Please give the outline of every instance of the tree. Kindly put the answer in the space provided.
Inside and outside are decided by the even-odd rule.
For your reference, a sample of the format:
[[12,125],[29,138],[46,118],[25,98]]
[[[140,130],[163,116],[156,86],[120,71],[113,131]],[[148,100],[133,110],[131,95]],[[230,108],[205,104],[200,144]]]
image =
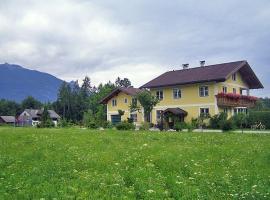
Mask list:
[[8,115],[12,116],[19,115],[22,111],[20,104],[14,101],[4,100],[6,99],[1,99],[0,102],[0,115]]
[[127,78],[122,79],[119,77],[118,77],[115,82],[116,87],[125,87],[126,88],[131,86],[131,81]]
[[[150,119],[148,117],[153,109],[157,104],[159,101],[156,97],[152,95],[150,91],[145,90],[141,92],[140,92],[136,95],[136,99],[138,100],[140,104],[143,109],[144,113],[144,120],[149,122]],[[130,106],[130,110],[133,111],[139,111],[141,110],[140,106],[137,105],[136,101],[133,101]]]
[[41,115],[41,121],[39,125],[38,126],[38,127],[45,128],[53,127],[54,125],[50,117],[50,114],[49,114],[47,106],[45,106]]
[[81,88],[81,92],[84,98],[88,97],[88,95],[89,97],[92,91],[92,88],[90,78],[88,76],[84,76],[86,77],[83,79],[83,82]]
[[40,109],[42,107],[42,103],[34,98],[35,97],[29,96],[23,100],[21,104],[21,106],[23,110],[26,109]]

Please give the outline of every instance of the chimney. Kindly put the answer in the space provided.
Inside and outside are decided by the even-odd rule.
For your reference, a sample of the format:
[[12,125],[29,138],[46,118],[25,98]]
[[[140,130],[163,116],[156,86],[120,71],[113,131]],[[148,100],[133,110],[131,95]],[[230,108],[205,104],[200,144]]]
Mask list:
[[189,65],[188,63],[186,64],[182,64],[183,69],[188,69]]
[[200,62],[200,66],[203,67],[205,66],[205,60],[201,61]]

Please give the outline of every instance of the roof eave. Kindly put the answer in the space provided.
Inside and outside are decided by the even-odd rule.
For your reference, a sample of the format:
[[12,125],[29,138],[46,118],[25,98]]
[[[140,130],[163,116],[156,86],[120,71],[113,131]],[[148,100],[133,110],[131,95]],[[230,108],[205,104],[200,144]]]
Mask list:
[[181,83],[168,84],[158,85],[149,86],[146,84],[140,87],[141,88],[158,88],[165,87],[178,86],[182,85],[195,84],[199,83],[214,82],[222,82],[226,80],[225,78],[219,78],[217,79],[211,79],[199,81],[192,81]]

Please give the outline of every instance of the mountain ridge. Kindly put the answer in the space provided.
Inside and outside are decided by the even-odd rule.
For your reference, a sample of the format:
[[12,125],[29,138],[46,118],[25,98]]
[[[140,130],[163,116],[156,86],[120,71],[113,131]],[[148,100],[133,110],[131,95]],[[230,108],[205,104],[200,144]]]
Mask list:
[[56,100],[59,87],[64,81],[48,73],[29,69],[17,64],[3,63],[5,64],[0,64],[0,98],[11,100],[19,102],[28,96],[32,96],[42,102],[51,102]]

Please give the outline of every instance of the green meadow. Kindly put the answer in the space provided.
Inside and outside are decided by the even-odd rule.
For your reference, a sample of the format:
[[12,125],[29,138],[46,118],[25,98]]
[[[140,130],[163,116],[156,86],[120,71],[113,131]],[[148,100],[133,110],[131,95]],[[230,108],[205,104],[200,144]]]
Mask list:
[[170,133],[107,130],[103,131],[80,129],[46,129],[24,128],[13,128],[1,127],[0,132],[0,199],[132,199],[270,199],[270,134],[215,133]]

